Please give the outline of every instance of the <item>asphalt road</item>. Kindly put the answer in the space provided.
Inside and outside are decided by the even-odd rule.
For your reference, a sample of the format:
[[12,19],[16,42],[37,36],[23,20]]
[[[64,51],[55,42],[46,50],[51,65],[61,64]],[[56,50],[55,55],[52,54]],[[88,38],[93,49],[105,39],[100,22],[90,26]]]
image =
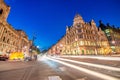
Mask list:
[[38,61],[30,61],[26,62],[22,61],[0,61],[0,80],[120,80],[120,61],[118,60],[105,60],[94,58],[88,58],[70,57],[40,57]]

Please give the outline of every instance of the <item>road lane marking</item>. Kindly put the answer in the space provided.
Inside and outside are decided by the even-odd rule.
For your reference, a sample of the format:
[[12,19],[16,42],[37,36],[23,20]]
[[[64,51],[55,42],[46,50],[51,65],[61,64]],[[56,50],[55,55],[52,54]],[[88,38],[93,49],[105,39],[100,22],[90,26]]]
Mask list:
[[58,76],[49,76],[48,79],[51,80],[63,80]]
[[57,60],[47,57],[46,58],[46,59],[54,61],[64,65],[78,70],[86,73],[94,76],[100,78],[104,80],[120,80],[120,79],[114,77],[104,74],[97,72],[84,68],[73,65],[62,61]]
[[120,61],[120,57],[114,57],[102,56],[60,56],[62,57],[66,57],[79,58],[89,58],[102,60],[111,60],[116,61]]
[[34,72],[34,67],[29,67],[31,68],[26,68],[26,69],[23,76],[22,76],[21,80],[29,80],[31,75],[32,75],[33,70]]
[[64,67],[60,67],[58,68],[62,71],[66,71],[66,68]]
[[75,80],[86,80],[86,76],[85,78],[77,79]]
[[90,63],[78,61],[68,59],[58,58],[54,58],[57,59],[70,62],[80,64],[90,66],[100,68],[108,70],[116,71],[120,71],[120,68],[107,66],[106,65],[102,65]]

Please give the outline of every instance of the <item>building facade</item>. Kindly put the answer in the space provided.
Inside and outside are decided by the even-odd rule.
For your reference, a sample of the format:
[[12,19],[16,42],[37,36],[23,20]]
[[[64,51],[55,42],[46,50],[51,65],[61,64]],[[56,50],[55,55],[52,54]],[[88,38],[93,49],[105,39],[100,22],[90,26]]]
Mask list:
[[16,30],[18,35],[19,35],[18,41],[18,45],[19,45],[17,50],[23,52],[29,53],[29,49],[31,45],[32,45],[28,39],[28,37],[24,31],[22,30]]
[[[60,54],[67,55],[93,55],[91,54],[96,55],[106,55],[110,53],[111,53],[111,49],[109,45],[109,43],[107,39],[105,34],[104,33],[101,29],[102,28],[97,28],[96,23],[95,24],[94,20],[91,20],[89,23],[85,22],[84,21],[82,17],[78,14],[76,15],[75,16],[73,21],[73,25],[71,26],[67,26],[66,29],[66,33],[64,37],[50,49],[49,50],[49,51],[56,47],[58,44],[62,44],[64,43],[63,47],[62,45],[62,50]],[[56,48],[55,50],[57,50]]]
[[48,52],[50,55],[55,55],[55,54],[59,55],[62,54],[60,55],[64,54],[65,50],[66,39],[66,35],[65,35],[59,40],[58,41],[58,42],[49,49]]
[[100,25],[99,26],[104,32],[109,42],[109,44],[112,50],[112,54],[120,54],[120,29],[118,28],[113,27],[115,26],[110,26],[109,24],[105,25],[100,21]]
[[[4,0],[0,0],[0,54],[4,54],[14,52],[20,51],[20,52],[24,50],[22,49],[26,46],[28,49],[30,45],[29,46],[29,41],[27,36],[24,31],[20,30],[16,30],[7,22],[7,18],[9,14],[10,10],[10,7],[6,4],[5,4]],[[27,48],[26,50],[28,50]]]

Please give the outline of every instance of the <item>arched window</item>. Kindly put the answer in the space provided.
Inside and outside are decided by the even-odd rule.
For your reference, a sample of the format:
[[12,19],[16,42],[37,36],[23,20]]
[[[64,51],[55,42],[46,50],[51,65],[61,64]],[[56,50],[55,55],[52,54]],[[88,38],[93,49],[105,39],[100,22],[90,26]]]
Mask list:
[[5,40],[5,36],[3,39],[3,43]]
[[9,43],[9,39],[8,38],[7,43]]

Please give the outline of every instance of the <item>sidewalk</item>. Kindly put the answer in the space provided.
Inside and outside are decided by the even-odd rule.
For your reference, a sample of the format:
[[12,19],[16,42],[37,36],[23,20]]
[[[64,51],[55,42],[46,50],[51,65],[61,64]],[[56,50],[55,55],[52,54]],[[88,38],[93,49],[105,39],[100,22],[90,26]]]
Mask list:
[[110,56],[116,57],[120,57],[120,54],[114,54],[116,55],[112,55]]
[[9,60],[7,61],[0,61],[0,73],[2,71],[6,71],[16,69],[25,68],[31,66],[31,64],[30,66],[28,62],[19,61]]

